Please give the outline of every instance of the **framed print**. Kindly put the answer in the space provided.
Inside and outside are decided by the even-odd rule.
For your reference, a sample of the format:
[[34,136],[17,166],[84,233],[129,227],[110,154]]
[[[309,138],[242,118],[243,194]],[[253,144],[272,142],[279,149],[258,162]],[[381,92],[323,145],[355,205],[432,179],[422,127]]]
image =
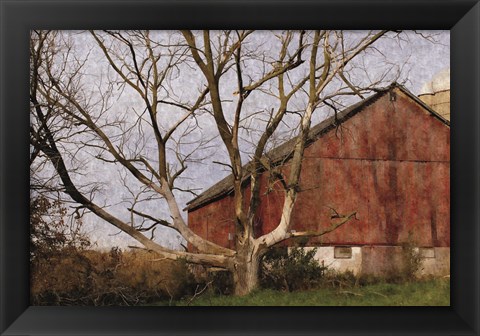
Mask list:
[[[0,229],[1,266],[0,277],[0,331],[2,335],[89,334],[229,335],[392,334],[479,335],[479,284],[479,180],[480,4],[476,1],[369,2],[365,1],[160,1],[102,0],[93,2],[1,0]],[[421,306],[397,307],[309,307],[257,307],[246,305],[189,307],[204,290],[197,285],[185,306],[150,306],[147,299],[124,291],[117,298],[130,307],[116,306],[112,296],[82,292],[82,301],[61,300],[55,289],[32,300],[32,286],[39,283],[31,268],[32,251],[49,251],[59,244],[66,250],[73,231],[53,239],[43,231],[44,216],[68,213],[81,221],[85,212],[98,216],[160,255],[156,262],[178,250],[157,246],[154,240],[155,229],[173,229],[182,261],[229,270],[233,275],[232,291],[243,296],[257,287],[248,275],[260,272],[253,260],[261,260],[267,247],[283,245],[288,256],[299,246],[311,248],[322,261],[320,273],[334,265],[340,270],[386,272],[409,251],[413,254],[403,261],[418,270],[417,255],[423,259],[423,271],[442,274],[451,280],[450,298],[431,297],[434,307]],[[450,31],[450,70],[437,75],[436,90],[417,96],[398,83],[383,87],[352,87],[352,75],[344,75],[345,64],[387,32],[398,35],[402,31]],[[183,124],[196,110],[214,118],[222,141],[226,144],[226,163],[209,158],[232,173],[214,179],[210,171],[197,172],[190,180],[208,179],[213,187],[180,206],[174,200],[184,189],[172,185],[188,165],[200,164],[216,150],[209,140],[184,141],[177,133],[187,136],[204,126],[196,114],[189,124]],[[31,208],[31,163],[38,151],[51,162],[61,181],[49,191],[63,190],[73,201],[66,209],[46,201],[35,206],[48,212],[38,215]],[[136,180],[98,168],[98,173],[120,183],[122,187],[102,197],[103,207],[93,195],[103,189],[94,176],[78,189],[76,183],[85,162],[75,148],[77,133],[63,122],[82,128],[87,140],[80,142],[94,158],[110,165],[122,165]],[[250,153],[248,165],[241,165],[240,112],[249,95],[258,101],[279,98],[279,111],[252,103],[249,117],[274,128],[268,136],[256,138],[258,152]],[[246,39],[252,32],[245,30],[215,36],[223,48],[210,48],[194,35],[210,41],[210,32],[201,33],[194,30],[253,29],[271,31],[296,28],[293,34],[279,35],[281,62],[266,58],[269,41],[251,45],[227,48],[229,41]],[[164,47],[163,42],[152,45],[149,33],[122,34],[133,29],[169,31],[180,29],[193,29],[161,38],[178,47],[161,49],[169,60],[164,73],[157,73],[160,56],[155,58],[153,50]],[[86,31],[99,50],[83,50],[92,57],[100,55],[112,71],[103,72],[77,58],[68,47],[82,45],[82,31]],[[369,146],[364,133],[352,131],[349,125],[371,125],[365,122],[375,120],[386,127],[368,130],[367,134],[394,135],[388,146]],[[289,114],[300,126],[266,150],[266,142],[280,123],[275,118]],[[347,164],[341,162],[334,142],[344,130],[356,141],[341,143],[356,154],[370,157]],[[360,196],[375,192],[379,200],[369,199],[369,209],[340,209],[330,205],[341,200],[354,204]],[[150,190],[157,192],[169,210],[160,220],[140,206],[158,198]],[[444,99],[443,79],[450,77],[448,112],[433,109],[435,95]],[[214,89],[230,68],[239,74],[228,88],[229,98]],[[398,155],[411,166],[392,169],[384,162],[371,168],[372,154],[384,161]],[[321,165],[307,165],[311,171],[301,176],[303,153],[323,154]],[[223,228],[208,228],[208,219],[227,222],[218,216],[228,208],[238,216]],[[179,119],[157,120],[157,105],[167,105],[183,117]],[[314,127],[310,113],[321,104],[333,114]],[[74,80],[88,65],[104,86]],[[230,196],[249,188],[253,216],[243,216],[244,199]],[[340,29],[352,32],[379,29],[346,45]],[[78,173],[67,169],[60,153],[70,147],[72,160],[77,160]],[[319,66],[301,53],[316,53],[322,40],[325,64]],[[319,91],[331,83],[339,86],[337,94],[319,101]],[[357,103],[337,99],[344,87],[363,100]],[[297,90],[307,103],[294,102],[295,110],[282,108]],[[410,144],[398,134],[406,133],[432,140]],[[56,49],[47,30],[59,33],[65,50]],[[331,178],[339,181],[335,189],[320,189],[315,185]],[[391,108],[403,127],[396,127],[381,111]],[[329,202],[322,216],[313,211],[321,196]],[[314,216],[316,222],[331,220],[333,226],[313,228],[306,223]],[[294,291],[293,282],[271,280],[272,286]],[[171,136],[176,146],[193,150],[187,155],[164,145]],[[272,196],[262,208],[263,196],[278,190],[285,191],[280,201]],[[282,88],[276,96],[266,82],[277,77]],[[396,220],[414,222],[416,217],[422,220],[403,229],[389,223]],[[278,229],[267,230],[271,221],[286,222],[287,215],[294,219]],[[327,71],[338,65],[341,81],[336,84]],[[48,257],[45,269],[52,270],[63,259]],[[297,199],[302,212],[292,210],[300,189],[310,196]],[[395,196],[383,187],[394,174]],[[121,217],[108,212],[120,203],[126,209]],[[87,269],[77,265],[70,276],[81,278]],[[57,73],[68,77],[70,69],[74,75],[65,83],[54,80]],[[99,111],[98,119],[82,111],[83,105]],[[140,119],[131,128],[124,126],[133,113]],[[259,60],[267,70],[255,72],[250,65]],[[236,117],[226,120],[221,107],[227,106]],[[57,147],[49,127],[66,142]],[[80,92],[92,92],[94,98],[77,101]],[[310,31],[317,28],[334,30],[331,36]],[[351,172],[374,170],[373,179]],[[348,221],[356,221],[358,228],[341,231]],[[137,98],[146,104],[143,110],[129,104]],[[334,45],[342,51],[343,59],[332,58]],[[187,77],[178,74],[181,69],[199,69]],[[129,108],[115,110],[113,100],[121,101]],[[123,62],[125,53],[133,54],[133,63],[116,64]],[[317,270],[301,269],[303,281]],[[196,100],[187,97],[185,86],[196,92]],[[366,221],[364,213],[386,212]],[[58,110],[67,117],[46,120]],[[345,290],[346,297],[359,298],[364,295]],[[319,138],[327,144],[324,149],[314,149]],[[181,206],[188,212],[188,226],[182,218]],[[118,264],[101,271],[105,274],[117,271]],[[416,187],[404,182],[419,175]],[[129,200],[107,201],[130,193]],[[175,166],[164,158],[174,152]],[[117,258],[119,251],[112,248],[108,258]],[[58,57],[64,61],[62,68],[52,62]],[[150,139],[155,139],[157,148],[150,152]],[[270,271],[283,268],[272,261]],[[154,104],[146,97],[152,87]],[[439,209],[431,209],[431,199],[436,201]],[[147,280],[139,280],[146,294]],[[45,237],[44,246],[32,244]],[[304,81],[290,75],[294,69]],[[377,222],[378,231],[366,231]],[[423,124],[416,134],[413,124]],[[136,42],[146,40],[145,50]],[[383,258],[383,264],[367,262]],[[149,161],[147,153],[159,154]],[[265,184],[255,190],[256,180]],[[48,50],[37,46],[52,43]],[[100,138],[108,150],[97,145]],[[259,111],[270,117],[261,120]],[[373,96],[363,97],[368,88]],[[202,157],[195,154],[202,145]],[[436,186],[436,193],[424,185]],[[308,82],[310,90],[300,89]],[[35,69],[45,71],[42,78]],[[166,285],[164,294],[172,296]],[[121,139],[114,131],[123,131]]]

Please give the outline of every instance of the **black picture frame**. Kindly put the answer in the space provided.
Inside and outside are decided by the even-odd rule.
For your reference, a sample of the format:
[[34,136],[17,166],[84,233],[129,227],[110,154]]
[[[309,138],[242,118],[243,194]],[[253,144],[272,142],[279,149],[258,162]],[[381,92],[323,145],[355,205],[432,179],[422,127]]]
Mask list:
[[[0,331],[2,335],[190,335],[242,334],[255,335],[365,334],[414,335],[479,335],[480,297],[479,201],[480,78],[480,3],[470,0],[448,1],[442,0],[400,1],[350,0],[328,1],[293,0],[229,1],[135,1],[13,0],[0,0],[1,37],[0,42],[0,130],[0,262]],[[157,29],[200,28],[219,29],[227,27],[273,29],[285,28],[374,29],[446,29],[451,31],[451,105],[452,109],[451,132],[451,261],[451,307],[366,307],[300,307],[296,308],[212,307],[118,307],[114,308],[64,307],[29,307],[29,272],[28,251],[29,245],[28,92],[28,33],[30,29],[117,29],[146,28]]]

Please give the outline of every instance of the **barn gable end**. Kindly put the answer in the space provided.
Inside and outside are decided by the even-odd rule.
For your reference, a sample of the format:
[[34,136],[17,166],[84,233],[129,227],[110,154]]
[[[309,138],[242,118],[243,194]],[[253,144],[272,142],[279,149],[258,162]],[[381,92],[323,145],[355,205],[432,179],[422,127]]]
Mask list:
[[[338,116],[341,123],[337,128],[329,119],[312,128],[311,141],[305,152],[300,182],[300,191],[292,216],[293,230],[322,230],[330,225],[332,209],[341,213],[357,212],[358,220],[354,220],[329,234],[309,241],[307,245],[320,246],[318,258],[332,258],[335,245],[361,249],[351,256],[358,259],[345,260],[342,265],[351,264],[358,268],[370,269],[374,274],[378,269],[372,266],[371,258],[378,259],[396,249],[409,240],[414,239],[415,245],[424,248],[450,249],[450,136],[449,123],[402,86],[394,85],[341,112]],[[189,204],[189,226],[201,235],[221,245],[233,247],[233,197],[229,194],[228,177],[223,182],[215,186]],[[273,186],[273,190],[262,198],[255,229],[258,235],[268,233],[276,227],[280,218],[283,196],[279,186]],[[289,152],[287,143],[277,148],[279,158]],[[263,188],[267,189],[268,177],[266,173],[262,177]],[[288,171],[288,160],[281,169]],[[439,250],[437,254],[445,254],[445,250]]]

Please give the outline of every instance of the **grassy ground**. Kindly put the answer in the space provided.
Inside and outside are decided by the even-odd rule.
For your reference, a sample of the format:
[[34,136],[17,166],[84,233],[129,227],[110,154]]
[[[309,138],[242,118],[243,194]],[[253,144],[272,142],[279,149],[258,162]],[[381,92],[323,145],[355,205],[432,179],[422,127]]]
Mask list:
[[[215,296],[207,293],[192,300],[188,299],[169,303],[176,305],[215,306],[450,306],[450,279],[438,279],[434,280],[401,284],[382,283],[350,288],[323,288],[312,290],[287,293],[271,290],[259,290],[249,295],[243,297],[223,296]],[[162,302],[157,305],[168,305],[168,302]]]

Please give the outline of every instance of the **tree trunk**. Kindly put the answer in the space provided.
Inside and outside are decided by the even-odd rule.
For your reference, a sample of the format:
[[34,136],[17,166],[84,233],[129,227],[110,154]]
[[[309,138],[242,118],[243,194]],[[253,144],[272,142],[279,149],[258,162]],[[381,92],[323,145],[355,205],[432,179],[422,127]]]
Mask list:
[[250,294],[254,289],[258,288],[259,281],[260,256],[258,252],[256,253],[252,253],[245,257],[241,257],[237,259],[236,266],[233,271],[234,291],[235,295],[239,295],[240,296]]

